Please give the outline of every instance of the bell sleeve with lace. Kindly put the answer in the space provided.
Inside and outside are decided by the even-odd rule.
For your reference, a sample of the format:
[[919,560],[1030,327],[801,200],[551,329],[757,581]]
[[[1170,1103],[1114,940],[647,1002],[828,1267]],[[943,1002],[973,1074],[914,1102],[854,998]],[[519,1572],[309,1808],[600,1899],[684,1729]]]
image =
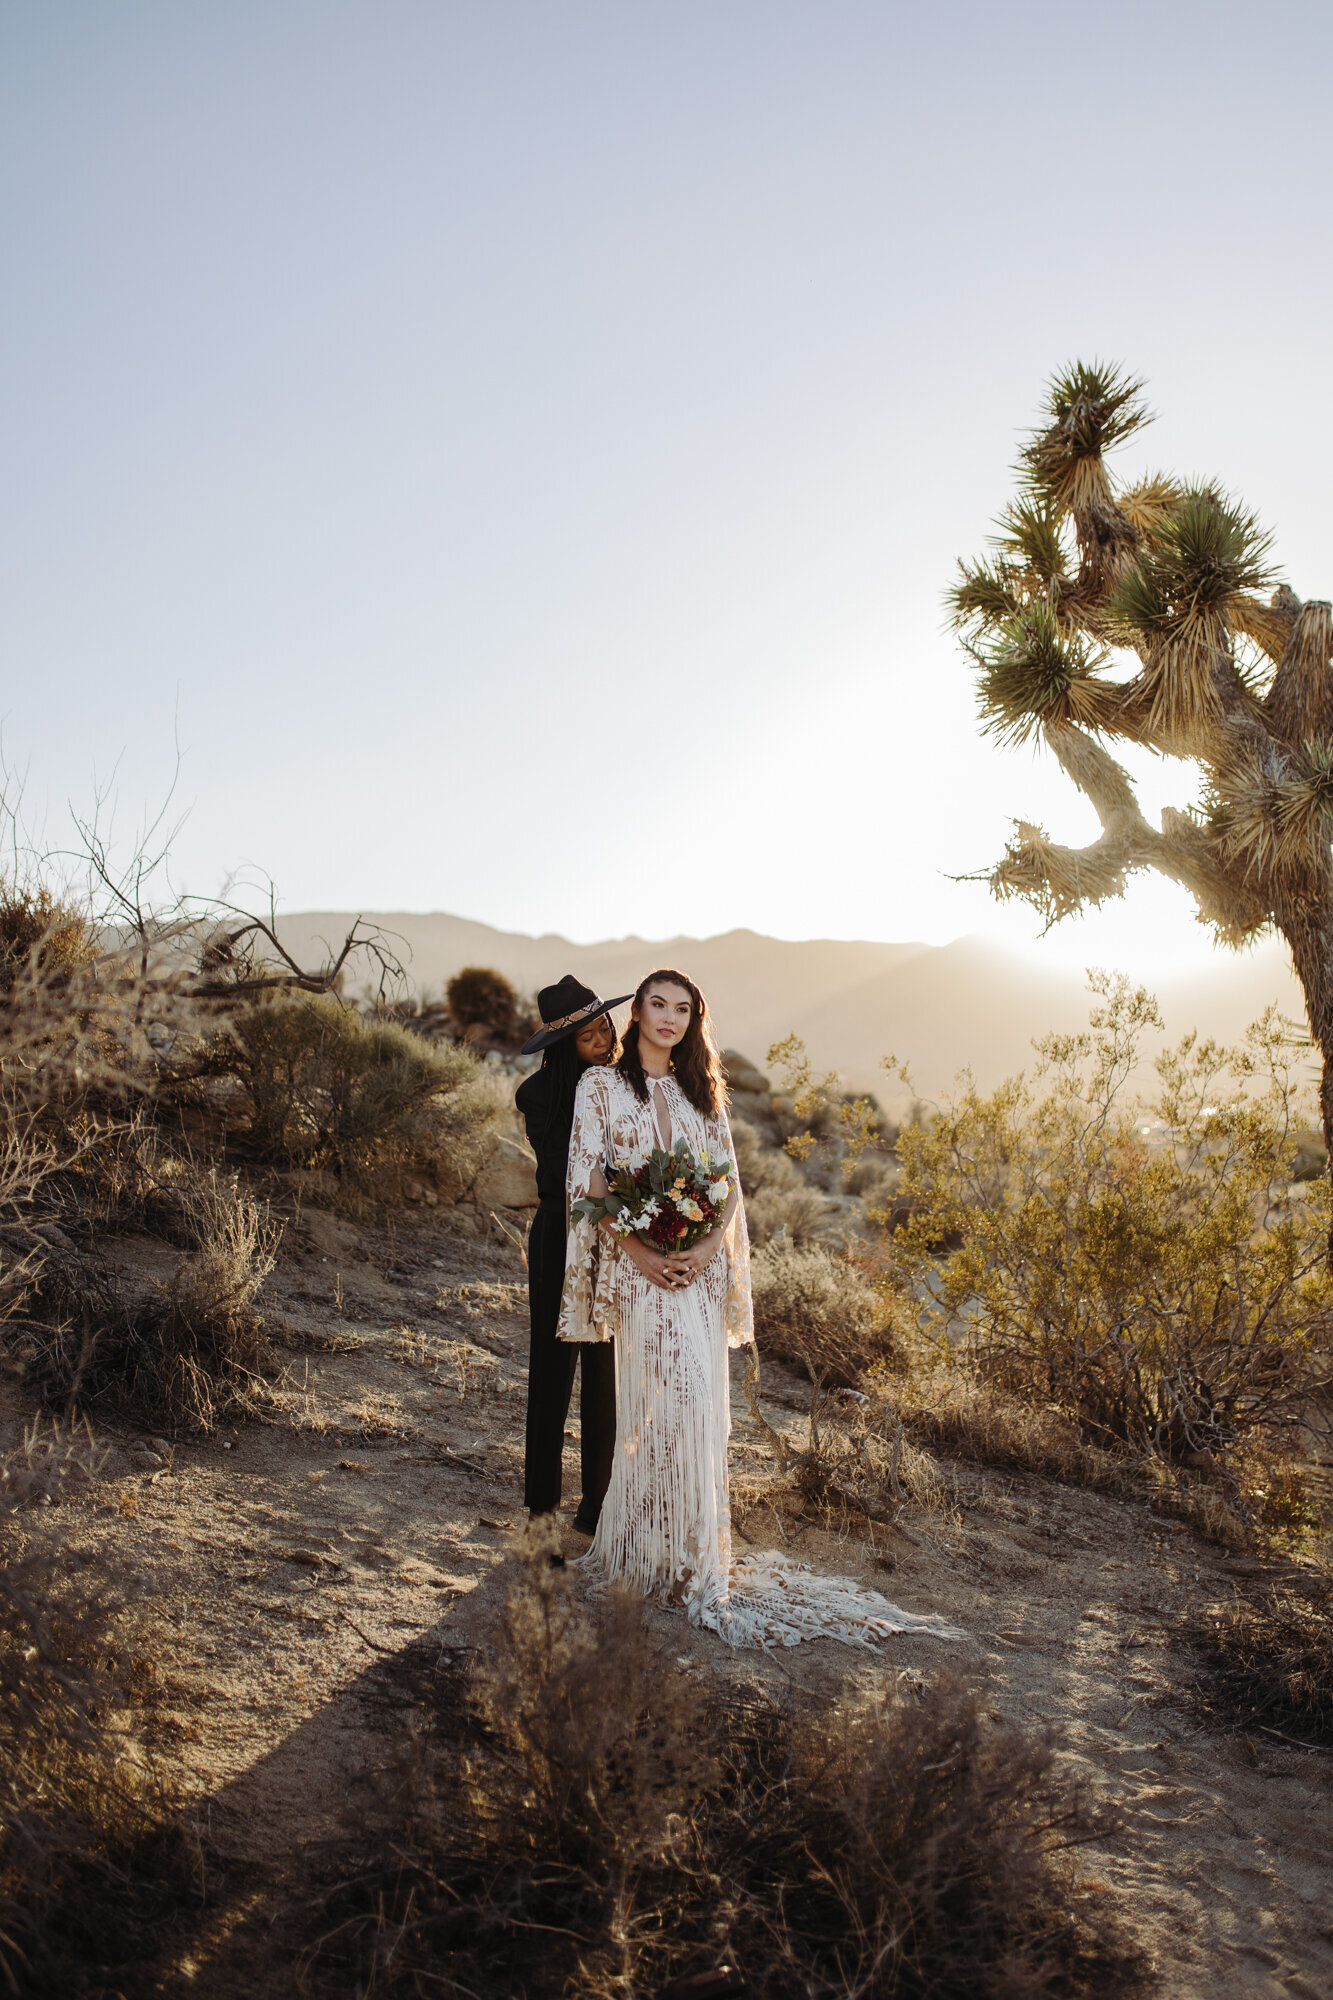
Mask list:
[[727,1280],[724,1313],[728,1347],[737,1348],[754,1342],[754,1329],[750,1269],[750,1248],[745,1210],[731,1129],[723,1110],[708,1125],[709,1144],[713,1157],[730,1160],[738,1197],[735,1211],[724,1235],[724,1250]]
[[608,1341],[616,1335],[618,1319],[611,1278],[617,1248],[590,1217],[573,1214],[572,1202],[589,1194],[594,1173],[603,1170],[610,1148],[610,1094],[614,1084],[612,1074],[601,1068],[589,1068],[577,1084],[566,1181],[568,1220],[565,1273],[556,1337],[568,1341]]

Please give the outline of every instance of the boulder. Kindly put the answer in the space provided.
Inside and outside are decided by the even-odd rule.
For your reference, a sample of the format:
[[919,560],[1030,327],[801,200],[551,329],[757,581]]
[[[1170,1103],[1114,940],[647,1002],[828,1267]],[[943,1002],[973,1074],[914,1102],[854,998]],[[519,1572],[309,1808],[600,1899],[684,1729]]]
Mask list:
[[345,1220],[315,1208],[303,1208],[297,1228],[298,1235],[309,1249],[326,1261],[344,1263],[363,1256],[360,1238],[354,1226]]
[[535,1155],[527,1145],[509,1138],[497,1136],[474,1184],[473,1197],[478,1206],[487,1209],[497,1207],[522,1209],[535,1207],[538,1202]]
[[732,1091],[757,1095],[770,1093],[771,1087],[769,1080],[750,1059],[734,1050],[726,1050],[721,1052],[721,1060],[727,1083]]

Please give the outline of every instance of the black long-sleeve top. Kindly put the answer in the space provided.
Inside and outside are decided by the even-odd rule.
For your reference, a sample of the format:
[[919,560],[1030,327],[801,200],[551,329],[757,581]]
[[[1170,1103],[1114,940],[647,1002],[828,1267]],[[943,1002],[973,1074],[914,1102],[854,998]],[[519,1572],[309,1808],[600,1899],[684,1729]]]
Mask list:
[[516,1103],[524,1119],[528,1139],[536,1156],[536,1173],[538,1192],[542,1201],[565,1203],[569,1137],[569,1120],[562,1121],[552,1130],[551,1079],[549,1071],[542,1067],[525,1078],[516,1091]]

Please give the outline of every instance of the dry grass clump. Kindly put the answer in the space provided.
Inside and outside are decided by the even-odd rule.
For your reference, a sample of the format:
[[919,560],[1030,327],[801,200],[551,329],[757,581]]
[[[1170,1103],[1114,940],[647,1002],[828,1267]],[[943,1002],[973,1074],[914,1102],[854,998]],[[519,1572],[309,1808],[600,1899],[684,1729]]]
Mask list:
[[357,1180],[393,1165],[424,1162],[444,1173],[453,1193],[467,1184],[482,1139],[495,1121],[495,1106],[475,1059],[463,1048],[427,1042],[392,1019],[366,1017],[331,995],[280,996],[239,1013],[211,1049],[213,1072],[235,1076],[245,1090],[249,1111],[248,1149],[260,1160],[292,1168],[325,1168]]
[[131,1755],[124,1719],[134,1628],[123,1584],[102,1564],[86,1569],[60,1533],[60,1498],[96,1472],[96,1455],[86,1436],[34,1429],[19,1450],[0,1462],[0,1984],[13,1995],[75,1995],[103,1989],[84,1975],[107,1949],[107,1932],[118,1924],[126,1881],[121,1859],[130,1847],[151,1837],[158,1823],[157,1806],[142,1767]]
[[93,930],[85,914],[56,896],[48,885],[10,883],[0,884],[0,992],[10,994],[21,980],[35,976],[58,977],[92,961],[97,950]]
[[779,1511],[784,1494],[795,1498],[798,1511],[839,1530],[867,1521],[896,1525],[911,1507],[938,1514],[951,1508],[956,1487],[930,1453],[913,1440],[889,1397],[881,1392],[885,1371],[877,1365],[863,1377],[876,1393],[836,1386],[822,1373],[814,1384],[808,1415],[808,1444],[802,1449],[767,1421],[760,1401],[760,1365],[753,1353],[743,1383],[755,1427],[766,1439],[777,1467],[777,1481],[760,1482],[742,1478],[733,1483],[733,1516],[742,1527],[745,1514],[761,1504]]
[[813,1382],[821,1378],[836,1387],[853,1387],[863,1370],[886,1353],[887,1336],[883,1328],[879,1294],[858,1265],[823,1248],[800,1249],[788,1238],[780,1237],[754,1252],[751,1269],[756,1342],[760,1352],[802,1368]]
[[1333,1746],[1333,1585],[1327,1572],[1313,1572],[1270,1583],[1253,1595],[1236,1595],[1231,1603],[1199,1612],[1185,1632],[1201,1658],[1205,1675],[1196,1695],[1208,1713],[1228,1722],[1311,1743]]
[[661,1991],[667,1981],[733,1964],[756,1997],[970,1996],[983,2000],[1124,1993],[1136,1977],[1107,1909],[1073,1885],[1066,1852],[1106,1828],[1058,1768],[1051,1747],[987,1715],[978,1696],[954,1685],[931,1694],[862,1695],[836,1710],[747,1688],[715,1696],[652,1649],[637,1604],[611,1598],[594,1624],[537,1546],[506,1610],[491,1660],[468,1681],[437,1667],[420,1685],[396,1781],[380,1789],[324,1907],[324,1932],[307,1965],[312,1990],[402,1995],[610,1996]]
[[809,1450],[797,1456],[794,1463],[796,1485],[806,1506],[830,1524],[844,1524],[853,1516],[895,1524],[910,1506],[938,1513],[950,1504],[951,1488],[936,1460],[909,1437],[906,1426],[886,1402],[857,1392],[819,1390],[811,1401]]
[[64,1412],[116,1410],[174,1431],[209,1432],[221,1418],[251,1406],[265,1393],[262,1326],[256,1300],[274,1263],[280,1231],[264,1208],[233,1179],[209,1170],[177,1197],[182,1221],[193,1242],[170,1280],[136,1292],[104,1265],[84,1255],[53,1255],[40,1280],[39,1315],[31,1317],[18,1344],[27,1376],[50,1405]]
[[[925,1365],[891,1382],[892,1401],[909,1435],[919,1443],[963,1461],[1037,1474],[1071,1483],[1098,1485],[1110,1478],[1123,1484],[1123,1465],[1113,1457],[1086,1444],[1076,1424],[1060,1410],[1008,1396],[970,1375],[964,1368],[938,1363]],[[872,1385],[888,1387],[887,1381],[872,1376]]]
[[958,1361],[919,1358],[904,1367],[901,1356],[894,1370],[872,1368],[863,1379],[874,1400],[883,1397],[915,1444],[960,1461],[1031,1474],[1147,1502],[1156,1510],[1185,1522],[1202,1538],[1233,1549],[1253,1545],[1257,1531],[1275,1540],[1301,1538],[1317,1521],[1317,1508],[1298,1471],[1286,1466],[1269,1467],[1270,1487],[1241,1512],[1226,1491],[1201,1471],[1179,1468],[1153,1457],[1137,1461],[1086,1442],[1075,1422],[1057,1408],[1027,1402],[1003,1392]]

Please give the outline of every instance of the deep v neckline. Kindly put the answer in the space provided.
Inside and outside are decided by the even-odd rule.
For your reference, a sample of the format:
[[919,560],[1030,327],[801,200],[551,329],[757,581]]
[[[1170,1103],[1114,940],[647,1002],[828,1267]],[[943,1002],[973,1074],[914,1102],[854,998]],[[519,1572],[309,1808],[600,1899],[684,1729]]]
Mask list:
[[[656,1093],[660,1087],[670,1080],[669,1076],[649,1079],[652,1111],[656,1135],[664,1151],[670,1151],[674,1138],[674,1129],[668,1100],[663,1096],[660,1104]],[[666,1119],[666,1134],[662,1129],[662,1116]]]

